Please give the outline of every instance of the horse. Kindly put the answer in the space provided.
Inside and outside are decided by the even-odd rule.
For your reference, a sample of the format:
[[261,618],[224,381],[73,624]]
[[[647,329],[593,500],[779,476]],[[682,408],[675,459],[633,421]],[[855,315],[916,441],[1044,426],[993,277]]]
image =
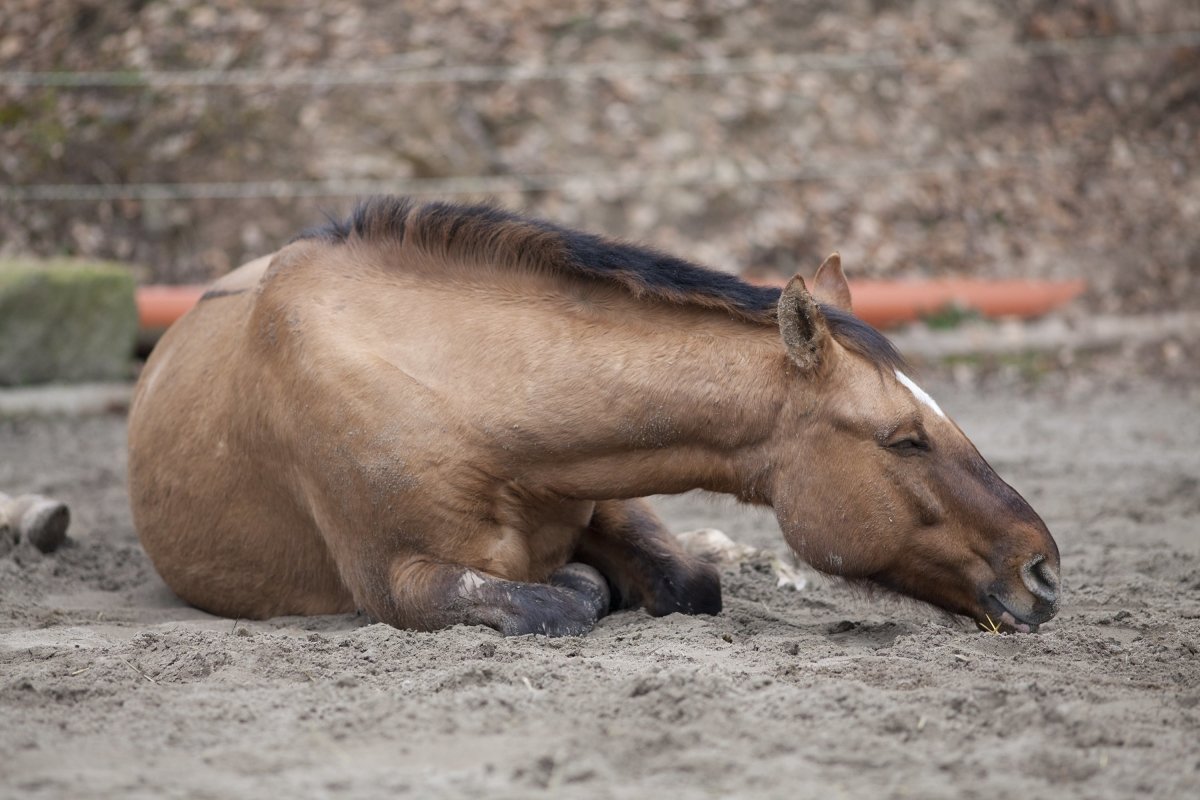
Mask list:
[[819,266],[811,292],[798,274],[781,292],[659,252],[495,208],[380,197],[360,203],[350,217],[303,233],[279,250],[221,277],[155,347],[139,379],[129,416],[129,485],[136,532],[160,575],[183,600],[213,614],[245,618],[356,612],[400,628],[434,630],[458,624],[485,625],[506,634],[583,635],[611,610],[644,607],[651,615],[720,613],[720,577],[712,564],[685,551],[643,498],[701,489],[773,508],[785,541],[799,557],[820,571],[915,598],[994,630],[1032,632],[1058,611],[1060,562],[1056,543],[1032,507],[992,469],[956,424],[908,375],[904,360],[884,336],[852,314],[849,288],[836,253]]

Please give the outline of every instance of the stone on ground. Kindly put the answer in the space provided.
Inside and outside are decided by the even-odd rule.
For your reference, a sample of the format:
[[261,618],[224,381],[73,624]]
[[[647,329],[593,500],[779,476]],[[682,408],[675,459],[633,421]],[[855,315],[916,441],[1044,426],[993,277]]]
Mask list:
[[115,380],[128,377],[137,329],[137,313],[134,295],[135,284],[130,268],[114,263],[68,260],[28,260],[0,260],[0,385],[17,385],[55,381]]

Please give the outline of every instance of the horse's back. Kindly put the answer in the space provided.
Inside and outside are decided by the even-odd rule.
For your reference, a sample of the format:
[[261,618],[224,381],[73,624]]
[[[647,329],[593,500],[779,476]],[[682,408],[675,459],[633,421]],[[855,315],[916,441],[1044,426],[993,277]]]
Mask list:
[[[538,535],[499,532],[491,506],[507,502],[529,450],[563,448],[585,416],[565,414],[554,398],[588,385],[587,372],[574,362],[575,352],[604,346],[600,322],[577,324],[590,305],[558,292],[561,276],[534,273],[512,276],[403,249],[366,250],[307,240],[246,265],[215,283],[205,298],[167,333],[146,364],[130,414],[130,490],[138,533],[157,568],[174,590],[194,605],[228,615],[332,612],[367,605],[388,580],[389,563],[407,556],[470,565],[513,580],[540,578],[562,563],[591,514],[591,502],[547,503],[523,513],[520,523]],[[542,361],[543,389],[532,390],[520,366]],[[590,286],[588,300],[601,303],[608,292]]]

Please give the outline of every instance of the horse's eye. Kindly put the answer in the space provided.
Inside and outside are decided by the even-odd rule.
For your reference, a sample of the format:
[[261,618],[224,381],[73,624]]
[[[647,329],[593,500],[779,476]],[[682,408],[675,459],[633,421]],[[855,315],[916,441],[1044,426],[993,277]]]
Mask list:
[[888,449],[902,455],[910,455],[929,450],[928,442],[923,439],[914,437],[910,437],[895,441],[887,445]]

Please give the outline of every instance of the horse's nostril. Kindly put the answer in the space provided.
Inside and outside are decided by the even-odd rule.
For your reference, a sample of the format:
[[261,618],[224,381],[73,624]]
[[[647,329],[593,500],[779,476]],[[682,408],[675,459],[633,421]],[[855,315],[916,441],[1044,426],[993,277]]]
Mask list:
[[1037,556],[1026,564],[1021,570],[1022,581],[1029,591],[1044,602],[1052,604],[1057,602],[1059,589],[1059,578],[1056,572],[1044,556]]

